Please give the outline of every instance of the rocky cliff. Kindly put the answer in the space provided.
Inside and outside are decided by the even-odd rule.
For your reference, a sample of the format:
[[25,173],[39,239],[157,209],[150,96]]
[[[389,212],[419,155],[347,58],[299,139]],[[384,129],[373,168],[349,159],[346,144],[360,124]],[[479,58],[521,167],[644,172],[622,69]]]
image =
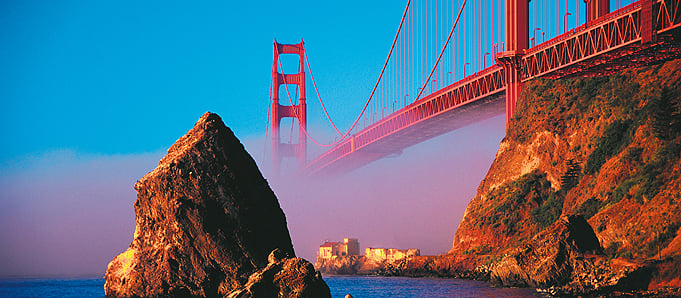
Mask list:
[[[128,249],[113,259],[107,268],[105,290],[107,297],[159,296],[180,297],[210,297],[223,296],[243,287],[249,280],[249,276],[265,268],[276,269],[296,281],[313,280],[313,284],[328,295],[328,287],[314,270],[300,271],[297,267],[305,267],[304,260],[287,258],[295,256],[284,215],[274,194],[259,171],[254,161],[231,131],[216,114],[206,113],[199,120],[196,125],[175,143],[153,171],[147,174],[134,185],[139,195],[135,204],[136,226],[133,240]],[[271,266],[267,264],[295,263],[295,266]],[[275,249],[277,257],[268,263],[268,257]]]
[[[558,80],[533,80],[524,86],[516,111],[487,176],[480,184],[477,195],[471,201],[458,228],[449,254],[444,256],[415,258],[399,266],[397,273],[415,275],[465,275],[492,279],[501,285],[563,286],[565,291],[585,292],[620,288],[635,284],[635,288],[643,289],[663,286],[679,286],[679,270],[681,263],[681,110],[681,59],[644,67],[626,70],[612,76]],[[633,283],[634,278],[643,282]]]

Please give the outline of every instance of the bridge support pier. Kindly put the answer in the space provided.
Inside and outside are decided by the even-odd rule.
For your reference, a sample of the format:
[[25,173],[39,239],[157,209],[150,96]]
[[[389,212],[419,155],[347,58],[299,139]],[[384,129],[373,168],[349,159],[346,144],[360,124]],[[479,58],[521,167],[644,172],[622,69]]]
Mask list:
[[[273,97],[271,111],[272,109],[272,133],[273,175],[279,175],[280,171],[281,161],[287,157],[293,157],[297,159],[301,169],[306,163],[306,123],[306,114],[305,69],[304,44],[302,40],[297,44],[278,44],[275,39],[273,44],[274,48],[274,56],[273,60],[271,92]],[[298,123],[298,142],[293,144],[282,143],[280,137],[280,126],[282,118],[296,118]],[[287,74],[279,73],[278,67],[279,63],[279,55],[283,54],[295,54],[299,56],[299,73],[295,74]],[[280,86],[284,84],[296,85],[300,92],[300,97],[297,105],[281,105],[279,101],[279,94]]]
[[529,10],[529,0],[506,0],[505,22],[506,34],[506,46],[505,51],[496,54],[495,58],[499,64],[505,68],[507,86],[506,93],[506,121],[507,125],[512,118],[515,111],[516,103],[522,90],[521,71],[521,62],[529,43],[529,20],[528,16]]
[[505,93],[506,97],[506,124],[508,125],[514,114],[516,108],[516,104],[522,89],[522,83],[520,79],[520,75],[514,71],[507,71],[507,85]]

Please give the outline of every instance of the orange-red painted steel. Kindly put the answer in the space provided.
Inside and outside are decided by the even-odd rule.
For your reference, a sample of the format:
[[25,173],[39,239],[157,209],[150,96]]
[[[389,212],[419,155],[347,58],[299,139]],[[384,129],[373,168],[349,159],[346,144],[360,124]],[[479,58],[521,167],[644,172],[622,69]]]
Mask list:
[[558,78],[576,75],[587,76],[605,75],[623,69],[678,54],[678,41],[668,34],[680,26],[679,0],[642,0],[603,16],[595,21],[581,26],[529,50],[522,56],[521,81],[527,81],[537,77]]
[[[503,106],[498,104],[498,96],[505,91],[506,83],[503,68],[494,65],[411,104],[399,110],[352,136],[347,140],[334,147],[307,165],[305,172],[309,175],[325,173],[342,172],[356,168],[374,160],[396,153],[409,146],[452,130],[457,127],[461,127],[478,121],[486,115],[488,118],[503,112]],[[468,104],[470,110],[475,109],[479,114],[452,118],[451,112],[456,110],[464,112]]]
[[506,0],[506,7],[514,9],[507,13],[506,50],[496,54],[497,64],[442,89],[399,110],[350,137],[309,163],[302,171],[306,176],[348,172],[375,160],[394,154],[412,145],[472,123],[506,112],[508,120],[512,116],[523,82],[539,77],[550,78],[561,78],[573,76],[589,76],[609,74],[622,68],[644,64],[656,60],[681,56],[681,13],[678,0],[642,0],[607,14],[605,0],[592,0],[591,12],[587,12],[588,21],[583,25],[532,48],[527,48],[527,0]]
[[[278,44],[275,39],[273,44],[274,48],[274,55],[273,59],[271,93],[273,97],[271,111],[272,109],[272,125],[273,130],[272,135],[273,173],[278,176],[282,159],[286,157],[296,157],[301,168],[305,165],[307,161],[306,157],[307,149],[306,144],[307,140],[305,131],[307,122],[306,114],[305,71],[304,45],[302,41],[298,44]],[[282,118],[296,118],[298,121],[298,143],[292,144],[282,143],[280,139],[280,126]],[[279,90],[282,84],[289,84],[296,85],[300,91],[300,97],[297,105],[281,105],[279,102]],[[279,72],[279,55],[284,54],[294,54],[299,56],[299,68],[300,72],[296,74],[283,74]]]

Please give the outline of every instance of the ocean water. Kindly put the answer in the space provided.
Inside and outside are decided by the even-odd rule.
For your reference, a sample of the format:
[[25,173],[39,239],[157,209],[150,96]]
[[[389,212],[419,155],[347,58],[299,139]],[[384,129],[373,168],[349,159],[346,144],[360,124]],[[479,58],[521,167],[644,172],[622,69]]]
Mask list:
[[77,278],[61,279],[57,278],[23,279],[15,278],[17,279],[0,279],[0,297],[104,297],[104,291],[103,287],[104,283],[104,278]]
[[354,298],[377,297],[530,297],[534,296],[541,297],[535,289],[521,288],[492,288],[485,282],[460,279],[428,278],[390,277],[366,276],[325,276],[324,279],[329,286],[333,298],[343,298],[347,294],[351,294]]
[[[484,282],[456,279],[388,277],[344,276],[326,276],[324,278],[331,290],[332,297],[342,298],[349,294],[356,298],[365,297],[518,297],[539,296],[534,289],[494,288]],[[104,278],[74,278],[72,279],[0,279],[0,297],[104,297]]]

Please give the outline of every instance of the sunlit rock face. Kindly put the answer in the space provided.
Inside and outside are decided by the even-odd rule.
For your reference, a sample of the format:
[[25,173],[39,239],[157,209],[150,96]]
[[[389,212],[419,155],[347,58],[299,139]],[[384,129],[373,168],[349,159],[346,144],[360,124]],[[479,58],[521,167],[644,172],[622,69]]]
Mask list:
[[171,147],[156,169],[146,175],[135,184],[139,196],[135,203],[136,225],[134,239],[127,250],[113,259],[107,268],[105,290],[107,297],[153,296],[198,297],[211,297],[227,295],[247,282],[250,275],[268,265],[268,255],[277,248],[284,256],[295,256],[284,215],[274,194],[259,171],[254,161],[230,129],[225,126],[218,115],[206,112],[191,130]]
[[505,257],[492,268],[491,281],[495,284],[506,286],[535,287],[544,287],[568,282],[571,278],[571,274],[575,267],[584,267],[589,258],[584,258],[588,254],[598,254],[601,250],[598,239],[591,227],[581,215],[564,216],[542,232],[529,241],[522,247],[518,248]]
[[248,282],[242,287],[227,295],[228,298],[283,297],[331,297],[330,290],[322,278],[320,273],[316,270],[310,262],[300,258],[287,258],[280,250],[275,250],[269,255],[268,260],[269,264],[263,269],[252,274],[249,278]]

